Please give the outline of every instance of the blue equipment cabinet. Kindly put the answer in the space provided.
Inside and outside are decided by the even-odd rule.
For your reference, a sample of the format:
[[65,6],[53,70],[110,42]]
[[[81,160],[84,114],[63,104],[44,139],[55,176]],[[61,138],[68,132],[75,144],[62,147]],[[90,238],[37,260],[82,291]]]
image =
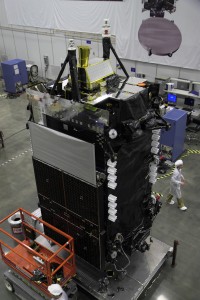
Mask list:
[[183,153],[184,149],[184,144],[186,127],[187,117],[187,112],[179,109],[173,109],[165,114],[163,117],[167,122],[171,124],[171,128],[167,131],[162,130],[161,135],[160,145],[164,145],[172,148],[172,155],[171,159],[173,162]]
[[5,61],[1,63],[3,76],[4,82],[5,82],[6,92],[11,93],[16,93],[19,91],[18,90],[17,86],[22,85],[24,85],[28,83],[28,75],[25,61],[20,59],[12,59],[14,60]]

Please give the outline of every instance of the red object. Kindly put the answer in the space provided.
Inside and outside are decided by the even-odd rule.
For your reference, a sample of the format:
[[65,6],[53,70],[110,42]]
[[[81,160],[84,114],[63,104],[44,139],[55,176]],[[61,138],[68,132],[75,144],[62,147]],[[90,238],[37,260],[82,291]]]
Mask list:
[[162,160],[166,160],[166,158],[165,157],[161,155],[159,159]]
[[158,194],[156,194],[156,200],[159,201],[160,201],[161,196]]
[[[31,284],[35,285],[40,290],[48,295],[50,295],[47,288],[51,285],[56,277],[55,275],[62,270],[63,276],[59,282],[62,287],[75,275],[76,271],[75,263],[74,242],[72,237],[23,209],[20,208],[0,221],[1,229],[0,227],[1,237],[5,236],[5,240],[10,242],[7,243],[0,239],[0,250],[3,261],[17,273],[18,273],[27,280],[30,281],[33,276],[33,271],[39,268],[46,278],[46,282],[31,281]],[[8,219],[18,212],[20,212],[24,237],[22,241],[13,236],[4,229]],[[49,230],[54,231],[58,235],[62,237],[63,243],[62,245],[32,226],[31,221],[37,221],[43,224]],[[57,250],[53,250],[42,245],[38,241],[34,240],[34,246],[35,250],[31,248],[33,244],[33,240],[26,235],[26,232],[34,233],[38,236],[42,236],[47,240],[53,243]],[[55,270],[51,270],[51,264],[53,263],[59,266]]]

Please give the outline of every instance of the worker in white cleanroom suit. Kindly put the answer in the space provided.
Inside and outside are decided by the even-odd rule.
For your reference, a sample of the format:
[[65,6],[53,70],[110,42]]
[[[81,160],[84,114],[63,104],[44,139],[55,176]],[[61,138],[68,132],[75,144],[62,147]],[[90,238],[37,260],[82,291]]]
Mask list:
[[183,165],[183,161],[181,160],[177,160],[175,163],[175,168],[172,175],[170,183],[170,192],[167,198],[166,202],[169,204],[174,204],[173,198],[174,196],[177,200],[179,209],[186,212],[187,208],[184,204],[182,197],[181,188],[182,185],[184,185],[184,177],[181,172]]
[[59,284],[51,284],[48,288],[48,290],[53,297],[52,300],[56,299],[59,300],[68,300],[68,297],[66,293]]

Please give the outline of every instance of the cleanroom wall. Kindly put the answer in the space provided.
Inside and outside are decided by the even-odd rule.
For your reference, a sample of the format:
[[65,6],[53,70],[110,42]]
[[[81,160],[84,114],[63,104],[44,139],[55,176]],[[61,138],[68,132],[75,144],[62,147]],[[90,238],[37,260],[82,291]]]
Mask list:
[[[177,10],[174,14],[165,13],[165,17],[174,21],[179,28],[182,34],[182,43],[179,50],[170,57],[149,56],[139,43],[137,33],[142,20],[149,17],[149,11],[142,12],[142,1],[138,0],[126,0],[117,2],[113,1],[80,1],[58,0],[41,0],[29,1],[27,6],[27,0],[0,0],[0,54],[6,54],[9,60],[17,57],[33,62],[39,66],[40,74],[44,76],[44,68],[43,55],[49,56],[50,63],[50,67],[47,74],[48,77],[54,77],[58,70],[66,55],[66,48],[68,44],[68,39],[74,36],[76,45],[84,44],[88,44],[92,47],[91,56],[98,56],[102,54],[101,43],[101,29],[104,18],[109,18],[111,27],[111,33],[116,36],[116,50],[126,67],[129,74],[133,76],[137,73],[144,73],[147,79],[153,80],[157,76],[169,77],[168,76],[188,78],[192,80],[200,80],[200,76],[198,71],[200,68],[200,44],[198,30],[200,20],[198,16],[198,12],[200,7],[200,2],[196,0],[187,0],[177,1]],[[121,75],[121,69],[116,71]]]

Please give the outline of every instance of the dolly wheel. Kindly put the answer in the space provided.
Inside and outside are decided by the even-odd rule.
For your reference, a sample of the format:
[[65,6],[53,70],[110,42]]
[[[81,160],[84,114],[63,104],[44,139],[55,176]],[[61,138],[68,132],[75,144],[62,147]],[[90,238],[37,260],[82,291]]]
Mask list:
[[14,293],[14,288],[11,282],[6,279],[5,278],[4,282],[6,289],[10,292]]

